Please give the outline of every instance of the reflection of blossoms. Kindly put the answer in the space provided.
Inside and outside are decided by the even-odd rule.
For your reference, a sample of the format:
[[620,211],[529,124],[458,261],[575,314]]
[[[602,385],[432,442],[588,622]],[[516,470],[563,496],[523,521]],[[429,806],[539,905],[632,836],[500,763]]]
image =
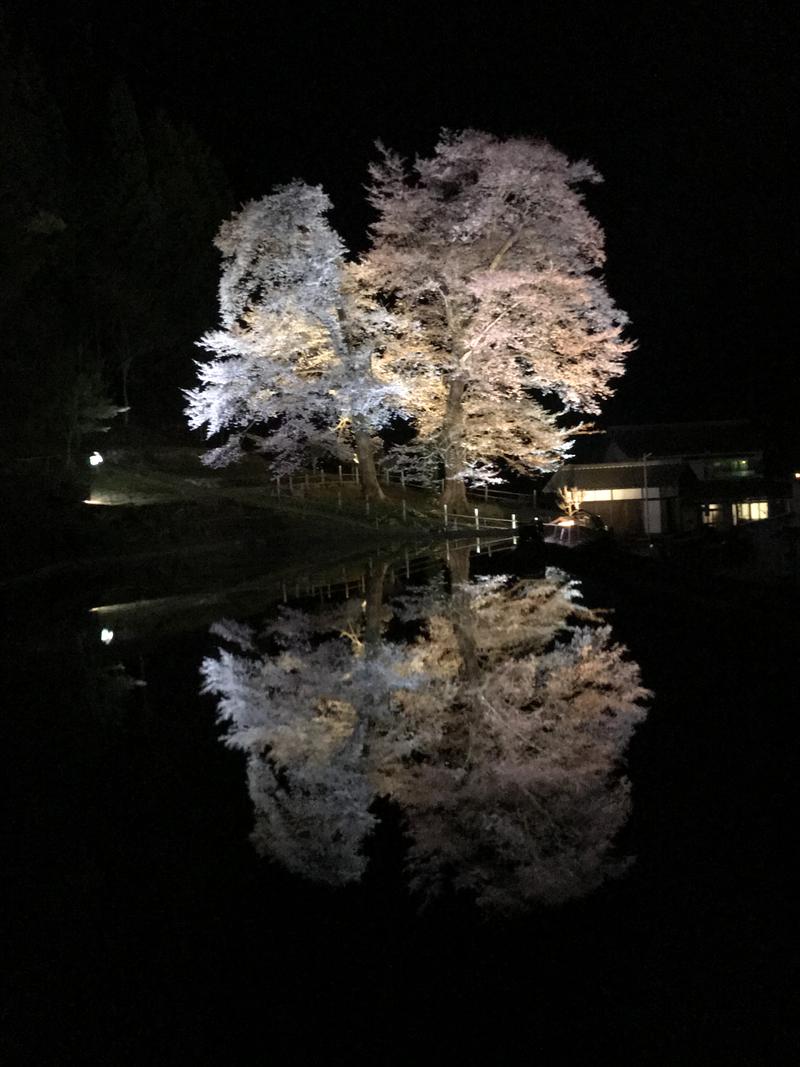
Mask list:
[[[407,683],[401,675],[398,651],[386,644],[368,658],[354,654],[350,638],[354,631],[352,600],[342,615],[345,628],[340,637],[315,642],[314,623],[326,625],[326,617],[316,620],[299,611],[285,610],[264,636],[272,642],[273,652],[257,658],[221,649],[217,658],[203,661],[204,691],[218,695],[219,717],[228,723],[227,743],[248,752],[248,784],[257,814],[253,840],[259,851],[282,862],[287,868],[315,880],[336,884],[359,878],[366,863],[361,846],[376,822],[368,810],[374,794],[365,757],[365,741],[368,725],[385,715],[390,693]],[[256,636],[250,629],[227,621],[214,627],[216,633],[245,652],[253,650]]]
[[[559,902],[587,892],[626,865],[613,856],[613,842],[629,811],[629,787],[619,767],[634,726],[644,717],[639,671],[596,614],[577,604],[577,585],[554,569],[538,580],[467,579],[468,556],[451,552],[449,589],[439,580],[399,597],[393,607],[405,639],[390,643],[382,633],[385,609],[373,587],[358,617],[352,600],[341,606],[339,626],[331,609],[319,617],[287,610],[267,634],[273,649],[262,657],[224,651],[204,663],[205,690],[219,695],[220,716],[229,723],[228,743],[248,751],[250,790],[257,812],[254,837],[260,849],[298,873],[333,884],[358,878],[365,868],[363,843],[376,824],[369,806],[376,795],[387,795],[402,809],[410,839],[408,868],[413,888],[427,899],[448,888],[468,892],[482,908],[510,912],[535,902]],[[225,635],[247,653],[254,647],[254,634],[229,628]]]

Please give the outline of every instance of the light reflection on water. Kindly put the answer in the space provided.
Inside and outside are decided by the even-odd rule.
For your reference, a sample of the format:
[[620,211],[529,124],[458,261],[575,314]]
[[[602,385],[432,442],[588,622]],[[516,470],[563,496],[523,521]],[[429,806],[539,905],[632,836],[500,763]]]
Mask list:
[[502,555],[494,574],[470,577],[470,546],[446,545],[421,575],[404,561],[371,563],[359,581],[287,604],[261,628],[224,619],[211,629],[222,640],[217,655],[203,660],[203,690],[217,696],[219,717],[227,724],[226,743],[247,753],[248,787],[255,811],[254,844],[261,853],[299,875],[334,886],[361,879],[367,867],[369,838],[380,831],[375,798],[386,797],[398,808],[408,844],[404,866],[411,887],[422,903],[450,891],[467,893],[483,910],[513,913],[539,903],[557,903],[586,894],[628,866],[613,844],[630,811],[630,789],[623,773],[624,754],[634,728],[643,719],[648,692],[641,686],[639,669],[613,637],[601,614],[581,605],[578,583],[554,567],[534,579],[501,574]]

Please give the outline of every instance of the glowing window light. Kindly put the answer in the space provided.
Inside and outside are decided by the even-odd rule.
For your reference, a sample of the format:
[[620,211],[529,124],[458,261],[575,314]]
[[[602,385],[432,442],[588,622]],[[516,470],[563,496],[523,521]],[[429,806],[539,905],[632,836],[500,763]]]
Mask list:
[[106,645],[110,644],[113,639],[114,635],[114,631],[104,627],[101,631],[100,638],[101,642]]
[[91,466],[98,466],[104,462],[102,455],[96,450],[89,456],[89,462]]

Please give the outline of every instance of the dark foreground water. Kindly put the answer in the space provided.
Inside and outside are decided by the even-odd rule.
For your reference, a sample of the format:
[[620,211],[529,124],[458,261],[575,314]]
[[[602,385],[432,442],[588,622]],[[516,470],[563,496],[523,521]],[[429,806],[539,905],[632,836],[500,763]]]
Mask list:
[[134,588],[38,590],[7,605],[3,738],[11,817],[4,862],[11,897],[5,908],[3,1040],[14,1063],[332,1062],[577,1063],[613,1056],[623,1062],[786,1063],[794,1058],[796,923],[785,876],[796,842],[797,632],[792,606],[725,588],[679,586],[635,561],[582,561],[545,559],[530,546],[489,553],[466,547],[369,559],[282,582],[267,575],[226,594],[136,596]]

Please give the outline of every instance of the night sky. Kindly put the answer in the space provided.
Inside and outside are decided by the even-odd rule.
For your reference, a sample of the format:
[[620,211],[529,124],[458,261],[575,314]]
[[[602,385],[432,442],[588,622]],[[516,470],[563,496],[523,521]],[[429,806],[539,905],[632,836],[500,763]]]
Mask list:
[[623,14],[621,5],[527,4],[524,21],[512,5],[292,4],[217,2],[111,5],[93,0],[76,0],[64,6],[5,3],[11,28],[29,41],[67,115],[78,123],[86,101],[115,75],[124,75],[142,112],[164,107],[173,118],[191,123],[225,167],[237,201],[263,195],[275,183],[298,177],[323,184],[336,203],[334,222],[353,249],[364,248],[369,214],[361,190],[376,137],[408,155],[429,153],[442,126],[544,136],[570,155],[589,158],[605,177],[605,185],[591,191],[589,204],[607,234],[609,289],[629,315],[640,347],[605,414],[611,423],[742,416],[791,425],[798,379],[789,323],[791,263],[797,235],[795,202],[789,191],[794,92],[793,26],[773,2],[642,4]]

